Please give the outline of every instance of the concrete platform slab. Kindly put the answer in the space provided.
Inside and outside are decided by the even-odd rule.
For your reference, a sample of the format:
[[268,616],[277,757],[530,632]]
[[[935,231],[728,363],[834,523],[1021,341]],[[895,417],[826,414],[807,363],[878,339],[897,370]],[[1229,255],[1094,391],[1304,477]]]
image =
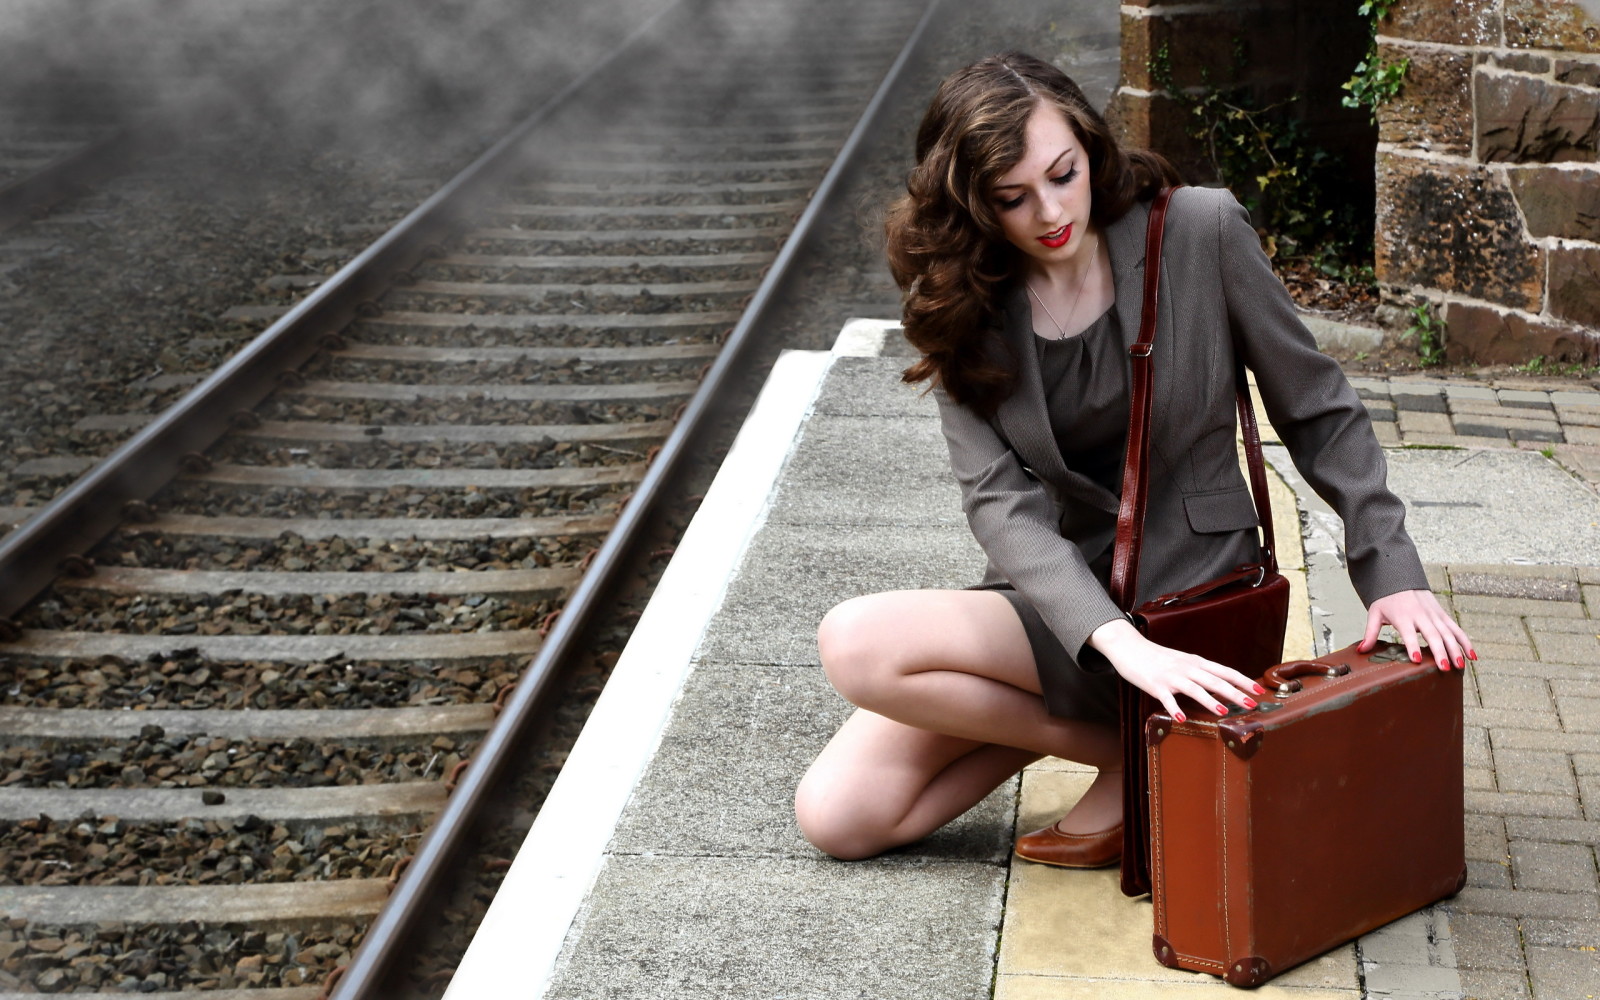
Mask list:
[[965,527],[959,488],[949,470],[948,453],[935,418],[859,417],[814,415],[785,472],[769,515],[769,521],[794,524],[939,524]]
[[550,1000],[608,1000],[649,997],[655,1000],[704,1000],[709,997],[878,1000],[989,1000],[994,948],[1004,898],[1006,869],[989,864],[844,863],[828,861],[617,856],[606,866],[575,928],[575,946],[563,957],[546,997]]

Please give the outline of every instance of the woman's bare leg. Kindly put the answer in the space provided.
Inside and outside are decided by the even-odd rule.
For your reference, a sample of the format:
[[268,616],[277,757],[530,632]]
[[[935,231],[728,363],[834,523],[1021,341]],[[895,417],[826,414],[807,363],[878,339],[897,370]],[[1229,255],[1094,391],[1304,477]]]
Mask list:
[[999,594],[981,591],[918,591],[880,594],[847,601],[829,613],[818,632],[823,664],[836,689],[863,710],[855,713],[823,751],[797,789],[796,811],[803,832],[818,847],[838,857],[864,857],[919,838],[964,812],[1028,762],[1048,754],[1101,767],[1101,774],[1060,826],[1068,832],[1093,832],[1113,826],[1120,818],[1120,743],[1114,726],[1052,717],[1046,712],[1027,636],[1009,602]]

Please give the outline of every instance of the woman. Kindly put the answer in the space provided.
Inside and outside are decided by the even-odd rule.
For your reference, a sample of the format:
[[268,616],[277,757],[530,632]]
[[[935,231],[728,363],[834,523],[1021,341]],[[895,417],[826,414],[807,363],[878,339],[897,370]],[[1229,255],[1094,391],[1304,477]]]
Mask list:
[[[931,381],[969,524],[990,561],[983,583],[970,590],[897,592],[854,598],[829,612],[818,631],[822,664],[839,693],[858,707],[806,774],[795,795],[798,824],[812,844],[841,859],[863,858],[921,838],[968,809],[1023,766],[1047,754],[1099,768],[1086,793],[1057,824],[1018,839],[1020,857],[1071,867],[1101,867],[1120,860],[1121,761],[1115,711],[1118,674],[1182,717],[1178,695],[1219,713],[1230,703],[1252,709],[1263,688],[1234,669],[1148,641],[1125,619],[1106,593],[1129,411],[1127,350],[1138,330],[1148,200],[1178,177],[1164,159],[1147,151],[1123,151],[1074,83],[1048,63],[1014,52],[981,60],[944,80],[918,131],[916,166],[887,223],[890,265],[905,294],[904,328],[923,357],[906,372],[907,382]],[[1384,486],[1385,463],[1364,408],[1335,362],[1319,352],[1271,270],[1245,212],[1226,190],[1182,188],[1171,199],[1165,231],[1148,506],[1138,600],[1187,587],[1259,558],[1255,511],[1236,461],[1233,401],[1236,351],[1255,373],[1265,407],[1304,476],[1344,517],[1350,577],[1369,609],[1364,649],[1388,623],[1420,664],[1419,636],[1439,669],[1464,668],[1471,642],[1430,593],[1419,557],[1403,526],[1404,506]]]

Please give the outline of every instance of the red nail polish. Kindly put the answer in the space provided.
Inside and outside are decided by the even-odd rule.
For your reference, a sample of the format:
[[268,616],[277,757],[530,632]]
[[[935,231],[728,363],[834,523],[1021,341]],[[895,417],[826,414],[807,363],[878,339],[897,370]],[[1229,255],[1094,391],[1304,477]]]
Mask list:
[[1267,694],[1265,688],[1259,684],[1253,684],[1252,686],[1255,693],[1259,695]]
[[1455,659],[1455,664],[1457,669],[1464,669],[1465,664],[1465,660],[1462,655],[1458,654]]
[[1181,711],[1174,714],[1174,717],[1177,722],[1182,723],[1186,721],[1186,716]]
[[1420,652],[1415,652],[1411,654],[1412,663],[1419,664],[1422,662],[1422,656]]
[[1250,709],[1254,709],[1257,708],[1257,702],[1246,697],[1243,701],[1244,706]]
[[1475,650],[1469,649],[1467,654],[1469,659],[1476,661],[1478,658]]
[[1225,715],[1229,712],[1225,705],[1218,704],[1214,706],[1214,713],[1218,715]]

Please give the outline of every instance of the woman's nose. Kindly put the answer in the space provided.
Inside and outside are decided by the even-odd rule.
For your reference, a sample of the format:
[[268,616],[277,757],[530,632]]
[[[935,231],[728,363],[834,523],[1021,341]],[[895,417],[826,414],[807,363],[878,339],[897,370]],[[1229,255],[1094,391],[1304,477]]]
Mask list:
[[1044,222],[1053,222],[1061,216],[1062,212],[1059,200],[1051,192],[1045,192],[1037,200],[1039,219]]

